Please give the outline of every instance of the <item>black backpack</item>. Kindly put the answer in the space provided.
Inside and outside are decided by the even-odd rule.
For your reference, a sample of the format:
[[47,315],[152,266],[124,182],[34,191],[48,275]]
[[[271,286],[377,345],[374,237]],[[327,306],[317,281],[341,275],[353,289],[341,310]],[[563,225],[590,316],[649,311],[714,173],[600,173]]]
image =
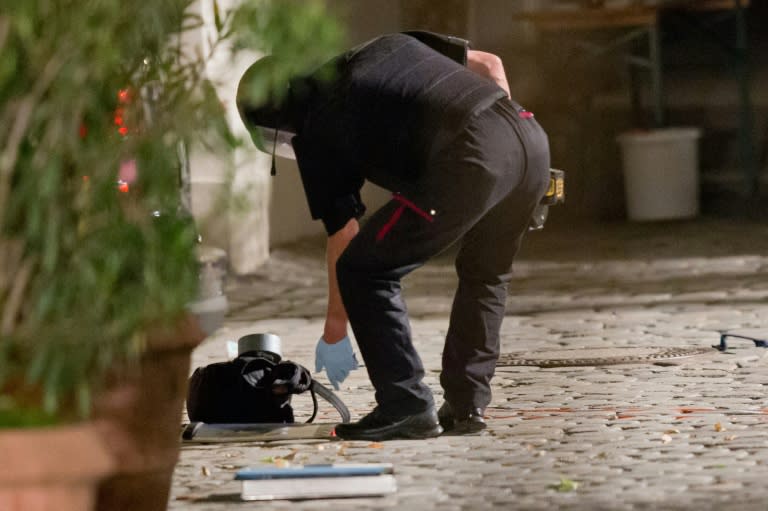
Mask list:
[[190,421],[194,422],[239,424],[252,423],[295,423],[291,399],[292,395],[310,391],[314,406],[312,415],[307,422],[313,422],[318,408],[316,393],[327,400],[340,412],[343,422],[349,422],[349,413],[345,405],[328,389],[313,379],[308,369],[291,361],[282,361],[275,353],[263,351],[252,351],[241,354],[234,360],[216,363],[196,369],[190,378],[187,399],[187,410]]

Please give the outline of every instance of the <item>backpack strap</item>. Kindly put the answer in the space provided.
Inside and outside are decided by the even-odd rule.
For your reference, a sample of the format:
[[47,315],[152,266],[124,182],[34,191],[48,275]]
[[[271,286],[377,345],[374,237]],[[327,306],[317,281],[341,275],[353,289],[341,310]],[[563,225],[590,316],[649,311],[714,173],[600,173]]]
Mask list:
[[316,394],[313,388],[310,385],[310,394],[312,399],[313,405],[313,410],[312,414],[309,419],[306,420],[305,423],[312,423],[316,416],[318,409],[318,403],[317,399]]
[[351,415],[347,407],[339,397],[330,389],[311,377],[310,371],[300,365],[290,361],[277,361],[271,358],[262,356],[249,356],[243,357],[242,355],[235,360],[242,364],[240,371],[241,376],[252,385],[271,389],[273,394],[286,396],[292,394],[299,394],[309,390],[313,401],[313,411],[311,416],[305,423],[312,423],[318,412],[318,395],[333,406],[339,413],[343,423],[350,423]]
[[315,395],[315,393],[331,404],[339,413],[341,415],[342,423],[349,423],[351,418],[349,410],[340,398],[334,394],[334,392],[320,383],[316,380],[312,379],[310,390],[313,399],[314,409],[312,417],[306,422],[311,422],[315,417],[317,409],[317,401]]

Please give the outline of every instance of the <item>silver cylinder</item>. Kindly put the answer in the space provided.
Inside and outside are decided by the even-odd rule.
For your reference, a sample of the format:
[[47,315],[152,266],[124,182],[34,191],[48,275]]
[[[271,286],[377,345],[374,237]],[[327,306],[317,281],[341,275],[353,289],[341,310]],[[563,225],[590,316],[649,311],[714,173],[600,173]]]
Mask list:
[[274,334],[268,333],[255,333],[241,337],[238,341],[238,355],[251,351],[264,351],[273,353],[282,358],[281,343],[280,337]]

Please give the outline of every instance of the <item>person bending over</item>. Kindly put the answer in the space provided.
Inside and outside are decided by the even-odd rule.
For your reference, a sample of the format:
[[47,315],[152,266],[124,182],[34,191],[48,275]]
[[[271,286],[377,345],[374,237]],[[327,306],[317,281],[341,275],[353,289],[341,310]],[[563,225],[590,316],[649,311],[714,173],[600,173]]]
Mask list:
[[[276,56],[263,57],[245,72],[238,91],[238,105],[244,123],[267,141],[262,149],[295,154],[312,218],[321,220],[328,234],[327,251],[329,298],[324,330],[316,349],[316,370],[324,369],[335,388],[358,365],[346,330],[349,322],[375,391],[376,408],[356,423],[340,424],[335,431],[343,439],[376,440],[437,437],[443,430],[468,434],[485,428],[483,413],[491,400],[491,383],[500,349],[499,337],[513,260],[548,182],[549,156],[547,136],[531,114],[511,99],[502,61],[494,55],[470,49],[466,40],[427,32],[385,34],[340,55],[308,74],[292,78],[286,92],[273,100],[257,103],[247,100],[248,82],[261,73],[268,73]],[[455,262],[458,279],[443,353],[440,383],[444,390],[444,402],[437,412],[432,392],[424,382],[424,368],[413,343],[406,306],[401,290],[401,278],[456,243],[459,247]],[[392,199],[361,224],[357,221],[365,211],[359,191],[366,179],[392,192]]]

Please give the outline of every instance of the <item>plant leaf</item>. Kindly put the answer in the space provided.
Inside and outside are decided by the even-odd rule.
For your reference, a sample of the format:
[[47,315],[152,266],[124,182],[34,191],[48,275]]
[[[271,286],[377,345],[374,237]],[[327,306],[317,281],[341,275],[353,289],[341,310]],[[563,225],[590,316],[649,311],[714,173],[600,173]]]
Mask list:
[[549,487],[559,492],[569,492],[574,491],[579,488],[579,483],[567,478],[561,477],[559,484],[554,484]]
[[221,33],[223,28],[223,24],[220,11],[218,0],[213,0],[214,21],[218,33]]

